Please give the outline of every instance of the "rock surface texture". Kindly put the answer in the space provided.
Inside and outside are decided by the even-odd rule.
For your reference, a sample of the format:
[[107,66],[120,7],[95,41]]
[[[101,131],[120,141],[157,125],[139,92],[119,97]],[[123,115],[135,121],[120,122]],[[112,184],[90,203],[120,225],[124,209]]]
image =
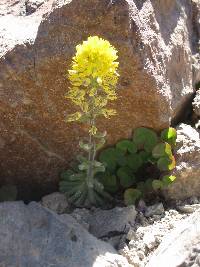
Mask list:
[[98,240],[90,234],[68,214],[60,216],[44,208],[40,205],[34,202],[30,203],[27,207],[23,202],[6,202],[0,204],[0,216],[1,220],[0,227],[0,267],[14,267],[18,266],[23,267],[48,267],[52,266],[61,267],[75,267],[79,266],[88,267],[128,267],[129,265],[126,259],[115,251],[112,246],[102,241]]
[[192,103],[193,107],[193,110],[196,115],[196,116],[200,118],[200,91],[199,89],[196,93],[195,97]]
[[176,167],[173,173],[177,178],[175,182],[169,186],[165,193],[167,198],[178,199],[183,199],[194,196],[200,196],[200,136],[199,131],[189,125],[181,123],[177,128],[177,142],[175,154],[176,160]]
[[64,95],[69,85],[66,77],[76,45],[84,40],[90,35],[98,35],[108,40],[118,49],[120,65],[119,98],[114,105],[117,109],[118,115],[110,121],[99,122],[99,126],[107,130],[109,143],[131,135],[132,129],[142,125],[159,130],[169,125],[171,120],[178,119],[194,92],[193,83],[197,81],[197,73],[192,58],[197,52],[199,29],[199,1],[189,0],[144,1],[136,0],[63,0],[29,1],[3,0],[0,4],[0,138],[0,172],[1,183],[14,183],[20,185],[27,185],[24,192],[31,186],[38,184],[46,186],[57,183],[59,172],[66,167],[66,163],[73,159],[78,149],[78,139],[86,134],[86,129],[64,122],[65,116],[72,111],[71,104],[64,99]]
[[161,267],[178,267],[182,266],[187,267],[200,267],[200,210],[198,210],[189,218],[179,224],[162,242],[150,260],[146,267],[153,267],[157,266]]
[[69,204],[68,203],[65,195],[59,192],[54,192],[54,193],[44,196],[41,200],[41,205],[59,214],[61,214],[67,212],[68,208],[69,208]]
[[89,212],[88,210],[84,209],[76,209],[72,214],[72,215],[81,225],[83,222],[83,227],[86,223],[88,225],[90,233],[97,237],[98,238],[102,238],[106,236],[112,235],[114,232],[117,236],[117,232],[119,234],[127,233],[130,228],[135,224],[135,220],[137,213],[136,209],[135,211],[135,206],[131,206],[127,207],[118,207],[108,210],[95,209],[93,212]]

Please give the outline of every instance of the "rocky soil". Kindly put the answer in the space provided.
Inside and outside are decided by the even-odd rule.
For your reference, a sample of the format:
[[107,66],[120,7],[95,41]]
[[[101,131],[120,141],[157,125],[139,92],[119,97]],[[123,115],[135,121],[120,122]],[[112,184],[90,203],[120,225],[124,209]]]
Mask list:
[[[77,209],[71,210],[64,196],[58,192],[44,197],[40,203],[32,202],[26,205],[21,201],[15,202],[6,202],[0,203],[0,267],[42,267],[46,266],[67,267],[146,267],[178,267],[182,266],[187,267],[200,267],[200,199],[194,197],[183,201],[177,201],[169,203],[164,207],[162,203],[156,203],[152,206],[148,206],[141,200],[137,206],[122,207],[118,207],[108,210],[103,210],[95,208],[90,209]],[[58,200],[55,206],[55,199]]]
[[[156,267],[163,267],[167,258],[166,267],[174,267],[183,266],[178,264],[182,263],[184,267],[195,266],[200,266],[200,261],[198,264],[198,254],[194,251],[199,251],[200,237],[200,198],[192,197],[183,201],[172,201],[164,205],[160,202],[148,207],[142,199],[135,208],[134,206],[126,207],[119,207],[109,210],[104,210],[93,208],[92,210],[82,209],[75,209],[69,214],[88,231],[96,237],[112,245],[121,255],[125,257],[131,266],[136,267],[143,267],[147,266]],[[55,212],[54,200],[54,196],[49,194],[49,208],[52,206]],[[186,238],[181,239],[183,235],[181,234],[187,230]],[[173,239],[173,245],[167,243],[169,238]],[[197,231],[191,235],[193,226]],[[59,206],[64,206],[62,199]],[[192,262],[198,265],[188,265]],[[183,229],[178,235],[176,232]],[[191,256],[192,250],[194,254],[192,259]],[[181,249],[183,255],[179,255]],[[186,245],[180,242],[186,242]],[[173,249],[173,255],[170,254]],[[169,255],[167,254],[169,249]]]

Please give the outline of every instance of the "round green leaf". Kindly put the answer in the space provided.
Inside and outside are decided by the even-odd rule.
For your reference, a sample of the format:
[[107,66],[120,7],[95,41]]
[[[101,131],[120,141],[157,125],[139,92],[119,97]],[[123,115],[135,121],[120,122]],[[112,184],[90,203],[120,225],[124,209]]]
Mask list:
[[146,151],[143,151],[139,152],[139,154],[141,158],[144,163],[148,162],[151,157],[151,153],[150,153]]
[[171,157],[162,157],[158,160],[157,165],[158,168],[162,171],[169,171],[175,168],[175,159],[172,155]]
[[170,127],[166,129],[161,132],[161,139],[166,142],[170,144],[170,145],[174,147],[176,145],[177,133],[175,129],[171,127]]
[[139,149],[143,149],[142,148],[149,152],[151,152],[153,148],[157,143],[158,139],[157,134],[153,131],[147,128],[143,127],[135,129],[133,137],[134,144],[135,143]]
[[121,141],[116,144],[116,148],[120,149],[121,150],[125,153],[128,151],[128,152],[132,153],[136,153],[137,151],[137,147],[134,142],[133,142],[129,140],[123,140]]
[[142,194],[140,190],[131,188],[129,189],[127,189],[124,194],[124,201],[127,206],[130,205],[136,204],[134,203],[140,198]]
[[138,154],[132,154],[128,156],[127,157],[127,164],[129,167],[130,168],[135,172],[143,165],[143,161],[140,155]]
[[160,143],[155,146],[152,152],[153,157],[156,158],[165,157],[165,156],[167,157],[172,156],[171,146],[167,143],[166,142],[164,143]]
[[164,186],[166,187],[173,183],[175,181],[176,177],[177,176],[170,175],[166,175],[162,177],[162,181]]
[[163,185],[163,182],[161,180],[155,179],[154,181],[153,179],[152,186],[154,190],[157,190],[162,189]]
[[116,153],[116,149],[114,148],[108,148],[104,150],[100,153],[100,154],[99,158],[101,162],[106,164],[106,168],[111,171],[114,171],[115,170],[117,166]]
[[115,175],[112,175],[108,173],[104,173],[99,180],[100,180],[100,181],[103,185],[106,191],[111,192],[109,193],[114,193],[118,191],[119,187],[117,181],[117,179]]
[[115,155],[117,164],[120,166],[125,166],[127,163],[127,158],[125,154],[124,155],[123,151],[117,148],[115,150]]
[[145,184],[145,182],[141,181],[142,182],[138,182],[137,185],[137,189],[143,193],[145,193],[146,189]]
[[117,172],[117,176],[118,176],[120,180],[120,184],[125,188],[127,188],[131,186],[131,184],[132,186],[135,180],[135,177],[132,172],[132,170],[128,167],[126,166],[124,167],[119,168]]

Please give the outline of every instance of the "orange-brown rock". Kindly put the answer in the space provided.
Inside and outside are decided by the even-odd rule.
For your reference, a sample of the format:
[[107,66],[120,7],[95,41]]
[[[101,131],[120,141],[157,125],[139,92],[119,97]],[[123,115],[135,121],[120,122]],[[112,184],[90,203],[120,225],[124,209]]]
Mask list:
[[118,115],[110,120],[99,121],[99,127],[108,131],[108,143],[115,143],[118,139],[130,137],[133,129],[140,126],[152,127],[157,130],[165,128],[183,112],[194,91],[193,84],[192,53],[196,53],[197,44],[196,40],[197,34],[193,29],[194,18],[195,14],[192,1],[164,0],[159,1],[115,0],[74,0],[60,1],[56,0],[42,1],[27,1],[3,0],[0,5],[0,132],[0,183],[12,183],[26,186],[34,190],[34,185],[46,186],[51,185],[56,185],[60,171],[67,167],[69,162],[75,158],[78,148],[78,140],[86,134],[86,129],[76,124],[66,124],[64,120],[66,115],[72,111],[73,107],[64,97],[69,85],[66,75],[71,63],[71,59],[75,51],[75,46],[84,40],[90,35],[97,35],[109,40],[119,50],[120,72],[120,79],[118,89],[118,99],[114,105],[117,109]]

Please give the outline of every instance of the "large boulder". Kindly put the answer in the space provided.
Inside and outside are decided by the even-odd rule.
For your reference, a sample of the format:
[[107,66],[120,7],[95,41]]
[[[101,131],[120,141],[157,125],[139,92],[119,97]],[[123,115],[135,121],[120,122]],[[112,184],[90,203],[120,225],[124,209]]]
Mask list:
[[90,267],[128,267],[129,265],[126,259],[118,254],[111,245],[97,239],[89,233],[69,215],[67,214],[60,216],[44,208],[40,205],[34,202],[30,203],[27,207],[23,202],[5,202],[0,205],[0,216],[1,220],[0,227],[0,267],[14,267],[18,266],[23,267],[42,267],[46,266],[67,267],[75,267],[79,266]]
[[177,128],[177,143],[175,151],[176,163],[176,167],[173,173],[177,178],[175,182],[171,185],[169,187],[165,192],[165,196],[170,199],[183,199],[188,198],[194,196],[200,196],[200,133],[194,128],[189,125],[182,123]]
[[191,217],[180,222],[174,230],[172,230],[170,234],[166,236],[158,248],[153,255],[146,267],[178,267],[182,266],[187,267],[200,267],[200,211],[196,211]]
[[78,150],[78,139],[86,135],[86,129],[75,124],[66,124],[64,120],[66,115],[71,112],[73,108],[70,102],[63,99],[69,85],[66,77],[76,45],[84,40],[90,35],[98,35],[108,40],[118,49],[120,66],[119,97],[114,106],[119,113],[116,117],[106,121],[100,120],[98,126],[108,131],[108,143],[114,143],[120,138],[130,137],[132,130],[139,126],[151,127],[157,130],[167,127],[172,120],[176,120],[185,108],[193,93],[193,68],[192,53],[196,54],[198,35],[197,26],[199,22],[197,18],[198,5],[197,1],[179,0],[146,1],[130,0],[69,0],[65,1],[51,0],[47,1],[3,0],[0,5],[0,100],[1,104],[0,113],[0,141],[1,183],[14,183],[19,185],[27,195],[33,192],[34,185],[38,185],[42,191],[42,185],[47,188],[49,184],[56,185],[59,173],[75,156]]

